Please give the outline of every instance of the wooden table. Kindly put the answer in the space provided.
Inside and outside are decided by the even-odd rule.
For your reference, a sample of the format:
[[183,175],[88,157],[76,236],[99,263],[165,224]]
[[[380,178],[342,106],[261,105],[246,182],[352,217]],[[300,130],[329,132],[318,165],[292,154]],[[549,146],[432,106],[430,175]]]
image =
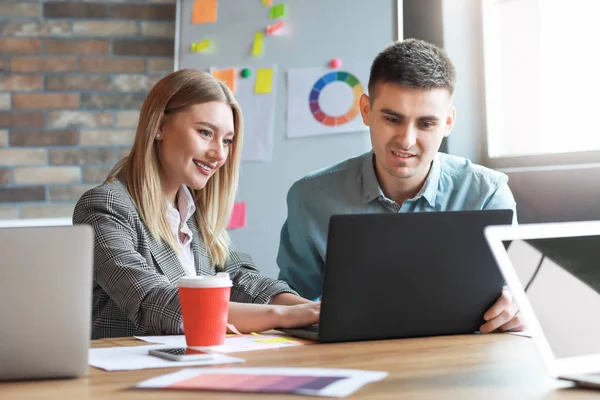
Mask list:
[[[349,398],[368,399],[562,399],[598,398],[600,391],[574,388],[570,383],[551,379],[547,374],[531,339],[507,334],[490,334],[336,344],[320,344],[261,351],[238,353],[247,362],[242,366],[253,367],[322,367],[368,369],[389,371],[389,376],[382,381],[367,385]],[[55,399],[178,399],[182,398],[223,399],[284,399],[284,395],[276,395],[211,392],[150,391],[130,390],[133,385],[143,380],[177,370],[173,369],[156,369],[136,371],[111,372],[90,368],[88,377],[70,380],[0,383],[0,399],[30,399],[34,398]],[[134,338],[92,341],[93,348],[147,344]],[[310,397],[285,395],[286,399],[307,399]]]

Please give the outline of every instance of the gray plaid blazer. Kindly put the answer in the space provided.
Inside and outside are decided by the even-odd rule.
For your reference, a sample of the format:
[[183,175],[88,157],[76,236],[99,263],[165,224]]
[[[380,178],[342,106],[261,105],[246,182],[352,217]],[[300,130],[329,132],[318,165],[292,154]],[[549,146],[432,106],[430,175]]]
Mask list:
[[[89,190],[80,198],[74,210],[73,223],[90,225],[94,231],[94,271],[92,309],[92,339],[141,335],[182,334],[182,321],[177,282],[185,273],[174,250],[166,244],[155,240],[140,217],[124,184],[116,181]],[[296,293],[284,282],[261,276],[248,254],[232,252],[225,268],[233,282],[231,301],[249,303],[268,303],[273,296],[283,292]],[[198,275],[214,275],[216,272],[201,237],[195,218],[190,218],[188,224],[193,234],[191,248],[194,255]]]

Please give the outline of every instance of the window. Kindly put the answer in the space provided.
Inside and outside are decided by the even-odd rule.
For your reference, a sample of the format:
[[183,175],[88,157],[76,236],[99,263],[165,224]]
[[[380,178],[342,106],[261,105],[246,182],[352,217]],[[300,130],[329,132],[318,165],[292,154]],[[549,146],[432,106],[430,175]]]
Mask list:
[[486,102],[487,136],[487,161],[492,167],[596,162],[600,162],[600,52],[597,47],[600,36],[600,0],[483,0],[483,44]]

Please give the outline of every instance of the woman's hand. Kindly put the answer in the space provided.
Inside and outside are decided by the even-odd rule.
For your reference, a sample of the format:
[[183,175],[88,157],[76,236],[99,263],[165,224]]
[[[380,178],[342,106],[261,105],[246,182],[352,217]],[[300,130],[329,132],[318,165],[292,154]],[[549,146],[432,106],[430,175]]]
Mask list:
[[277,311],[279,322],[278,328],[294,328],[303,327],[315,324],[319,322],[320,308],[320,302],[310,302],[310,303],[288,306],[278,306]]
[[241,333],[260,332],[276,328],[291,328],[308,326],[317,323],[319,319],[320,309],[320,302],[311,302],[303,304],[293,305],[272,305],[254,304],[230,302],[229,307],[228,323],[233,324]]

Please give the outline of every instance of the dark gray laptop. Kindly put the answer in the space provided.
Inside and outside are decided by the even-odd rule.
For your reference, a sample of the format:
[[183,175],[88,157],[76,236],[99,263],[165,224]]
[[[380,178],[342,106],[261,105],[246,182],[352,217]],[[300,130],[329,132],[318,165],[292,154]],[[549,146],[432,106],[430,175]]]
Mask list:
[[486,226],[512,224],[513,210],[485,210],[481,211],[431,212],[388,214],[333,215],[330,220],[320,320],[318,325],[301,329],[286,329],[282,331],[292,335],[324,342],[340,342],[475,333],[484,321],[483,315],[501,295],[504,281],[484,237],[483,231]]

